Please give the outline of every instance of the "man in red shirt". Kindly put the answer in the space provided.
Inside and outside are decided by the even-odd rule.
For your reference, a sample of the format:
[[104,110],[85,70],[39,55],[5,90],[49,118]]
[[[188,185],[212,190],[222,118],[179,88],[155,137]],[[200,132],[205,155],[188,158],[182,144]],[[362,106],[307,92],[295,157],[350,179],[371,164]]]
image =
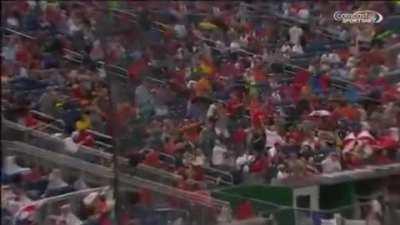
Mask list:
[[238,95],[235,93],[231,93],[230,96],[230,98],[226,104],[227,115],[230,117],[235,117],[239,111],[243,104],[240,99]]
[[160,167],[161,163],[160,159],[159,158],[159,153],[153,150],[151,150],[146,156],[143,162],[145,164],[149,166],[156,167]]
[[267,156],[265,154],[261,153],[260,155],[256,157],[255,161],[250,165],[250,171],[251,173],[260,174],[264,172],[268,169],[269,165],[269,160]]
[[80,132],[79,130],[74,139],[75,143],[78,143],[88,147],[94,147],[95,145],[95,140],[92,134],[86,130],[81,130]]

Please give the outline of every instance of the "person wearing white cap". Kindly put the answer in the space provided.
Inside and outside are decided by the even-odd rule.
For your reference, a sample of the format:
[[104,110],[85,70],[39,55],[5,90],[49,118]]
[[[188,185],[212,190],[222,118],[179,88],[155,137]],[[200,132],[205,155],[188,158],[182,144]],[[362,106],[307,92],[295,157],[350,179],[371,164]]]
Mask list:
[[53,195],[62,193],[69,192],[69,185],[62,179],[61,175],[61,171],[58,169],[53,169],[51,173],[49,174],[48,178],[49,182],[48,183],[45,191],[43,197],[48,197]]

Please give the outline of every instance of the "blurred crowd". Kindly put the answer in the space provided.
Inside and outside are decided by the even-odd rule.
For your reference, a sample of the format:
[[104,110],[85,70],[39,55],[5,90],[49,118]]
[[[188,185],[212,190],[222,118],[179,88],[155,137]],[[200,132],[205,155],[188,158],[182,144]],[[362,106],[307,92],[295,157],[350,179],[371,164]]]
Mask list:
[[[37,164],[32,167],[21,167],[18,159],[14,156],[6,156],[4,162],[2,172],[2,224],[9,224],[23,225],[28,224],[38,224],[37,221],[42,221],[42,224],[55,224],[59,225],[64,224],[70,225],[89,224],[106,224],[110,222],[109,213],[113,206],[109,195],[107,198],[105,190],[91,193],[83,193],[83,198],[81,202],[75,201],[81,204],[79,210],[71,210],[70,204],[62,204],[66,201],[54,201],[57,203],[50,213],[44,204],[51,204],[51,199],[47,202],[42,200],[57,196],[62,196],[69,193],[87,190],[91,187],[87,184],[82,176],[76,178],[68,177],[68,181],[64,180],[62,170],[54,168],[50,170],[42,165]],[[37,213],[44,210],[44,218],[41,218]],[[77,211],[82,215],[79,215],[80,219],[75,215],[73,211]],[[51,215],[53,211],[55,215]]]
[[[133,166],[139,163],[161,168],[160,153],[171,155],[177,159],[175,165],[165,169],[182,176],[182,182],[176,186],[188,190],[199,188],[189,185],[191,180],[204,181],[204,168],[209,167],[232,173],[235,183],[266,183],[287,179],[304,177],[394,162],[400,158],[400,86],[399,79],[400,57],[397,45],[400,41],[398,30],[378,24],[342,24],[329,16],[336,10],[351,11],[367,9],[376,10],[386,19],[400,9],[394,2],[342,2],[338,3],[288,2],[269,4],[249,4],[234,2],[73,2],[17,1],[2,4],[2,26],[21,33],[6,31],[2,46],[2,100],[7,109],[3,116],[26,126],[39,129],[37,120],[30,111],[34,109],[64,121],[64,136],[71,137],[75,143],[95,147],[95,138],[88,130],[109,134],[119,141],[122,154],[130,158]],[[110,64],[117,68],[119,72],[110,72]],[[76,55],[80,57],[79,63],[73,63]]]

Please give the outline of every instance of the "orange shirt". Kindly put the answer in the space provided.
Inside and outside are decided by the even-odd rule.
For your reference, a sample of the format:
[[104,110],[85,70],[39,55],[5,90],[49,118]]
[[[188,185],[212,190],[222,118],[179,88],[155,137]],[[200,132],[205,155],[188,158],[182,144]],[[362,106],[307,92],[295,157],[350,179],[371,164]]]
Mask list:
[[183,133],[183,136],[188,140],[193,141],[191,142],[196,142],[198,139],[200,132],[200,128],[201,124],[199,123],[193,123],[195,124],[191,124],[183,127],[179,130]]
[[341,117],[348,118],[346,119],[352,120],[359,121],[361,116],[361,113],[355,108],[351,106],[346,106],[344,107],[338,108],[336,111],[337,114]]
[[202,78],[196,83],[195,88],[196,96],[203,96],[211,92],[212,88],[210,83],[208,79]]

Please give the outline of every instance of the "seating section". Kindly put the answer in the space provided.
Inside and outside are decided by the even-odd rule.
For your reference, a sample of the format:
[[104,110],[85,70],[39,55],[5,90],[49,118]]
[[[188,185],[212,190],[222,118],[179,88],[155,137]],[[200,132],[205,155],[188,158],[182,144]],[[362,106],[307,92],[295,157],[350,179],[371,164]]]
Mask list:
[[[314,2],[238,2],[88,1],[3,1],[2,6],[2,98],[2,141],[12,141],[61,157],[108,171],[119,171],[125,183],[132,181],[154,182],[153,192],[159,186],[202,199],[199,206],[219,202],[210,195],[214,190],[239,185],[272,185],[319,180],[339,173],[400,163],[400,68],[398,16],[399,6],[395,3],[357,2],[332,3]],[[108,185],[98,177],[84,178],[53,162],[46,164],[24,155],[7,154],[3,157],[2,182],[11,205],[1,206],[9,224],[24,200],[29,203],[52,198],[41,209],[46,218],[39,220],[45,224],[108,224],[109,216],[102,221],[91,221],[93,215],[108,215],[110,208],[101,192],[88,190]],[[229,223],[227,214],[217,219],[221,212],[206,213],[212,207],[184,209],[189,203],[174,208],[163,198],[158,206],[146,207],[146,196],[139,200],[134,189],[122,194],[133,202],[126,203],[127,220],[123,224],[156,224],[181,224],[196,217],[197,210],[209,216],[197,225],[205,225],[212,220]],[[331,18],[336,11],[362,10],[367,8],[382,13],[385,19],[381,23],[348,25]],[[256,221],[263,214],[260,209],[243,200],[234,219]],[[85,199],[91,195],[99,207],[82,209]],[[85,212],[99,209],[106,212]],[[144,188],[144,183],[134,188]]]

